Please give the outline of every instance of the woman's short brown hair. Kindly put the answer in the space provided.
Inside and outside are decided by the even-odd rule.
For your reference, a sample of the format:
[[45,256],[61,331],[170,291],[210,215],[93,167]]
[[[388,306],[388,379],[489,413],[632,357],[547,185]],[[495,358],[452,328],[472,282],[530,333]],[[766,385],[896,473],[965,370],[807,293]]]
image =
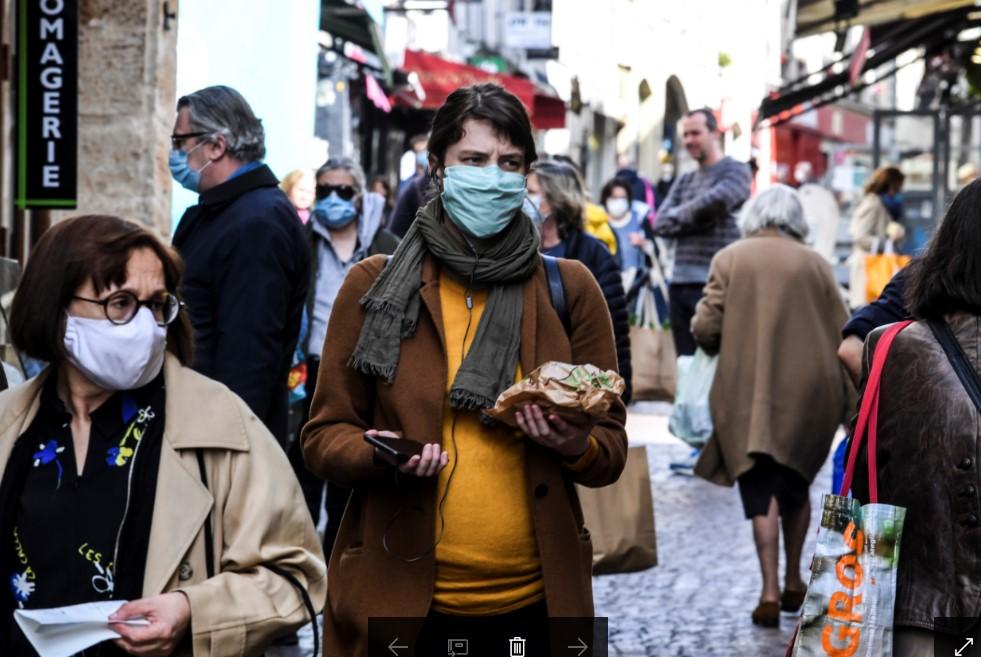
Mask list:
[[888,166],[877,169],[865,187],[865,194],[876,194],[880,195],[898,191],[902,186],[904,182],[905,176],[899,169],[893,166]]
[[[66,310],[80,287],[91,280],[98,295],[111,286],[125,284],[130,256],[137,249],[148,248],[161,260],[167,291],[178,294],[183,272],[183,264],[176,252],[139,225],[114,216],[102,215],[82,215],[57,223],[45,232],[32,252],[13,300],[10,318],[10,335],[16,348],[34,358],[57,365],[67,358],[63,344]],[[176,320],[168,326],[167,347],[185,366],[192,362],[192,331],[186,313],[181,312]]]

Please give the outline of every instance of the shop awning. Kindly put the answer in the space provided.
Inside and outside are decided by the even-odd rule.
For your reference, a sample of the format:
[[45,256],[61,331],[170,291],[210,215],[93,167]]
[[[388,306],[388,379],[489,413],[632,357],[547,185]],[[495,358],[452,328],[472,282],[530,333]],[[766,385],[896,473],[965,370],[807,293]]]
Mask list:
[[529,111],[535,129],[561,128],[565,126],[565,106],[562,100],[541,92],[532,81],[515,76],[490,72],[476,67],[449,61],[434,55],[418,51],[406,50],[402,69],[409,73],[415,73],[424,92],[423,97],[402,93],[394,95],[394,105],[419,109],[436,109],[442,106],[448,96],[459,87],[491,82],[500,85],[518,97]]
[[[771,126],[782,123],[811,110],[836,102],[892,75],[900,68],[895,59],[901,54],[915,48],[922,48],[925,53],[933,52],[956,39],[958,33],[981,22],[970,17],[971,8],[962,8],[913,20],[905,20],[872,27],[870,38],[859,47],[863,52],[849,54],[818,72],[798,79],[773,92],[761,102],[757,123],[765,121]],[[875,80],[867,82],[862,74],[868,71],[877,71]],[[848,65],[857,61],[861,65],[853,72]],[[878,69],[892,63],[892,67],[882,71]]]
[[321,8],[320,29],[341,40],[353,44],[375,56],[379,61],[386,82],[391,83],[391,71],[384,52],[381,35],[378,25],[359,0],[321,0]]
[[843,22],[835,19],[835,0],[797,0],[796,36],[801,37],[835,30],[842,26],[855,25],[873,26],[900,20],[918,19],[933,14],[975,5],[975,0],[857,0],[858,15]]

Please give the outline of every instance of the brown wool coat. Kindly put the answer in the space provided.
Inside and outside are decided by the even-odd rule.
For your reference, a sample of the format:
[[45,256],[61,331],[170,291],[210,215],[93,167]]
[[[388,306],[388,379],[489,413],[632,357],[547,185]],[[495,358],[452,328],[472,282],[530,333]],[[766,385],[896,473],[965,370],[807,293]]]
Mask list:
[[[400,362],[393,385],[346,366],[361,330],[365,314],[359,302],[383,268],[386,258],[377,255],[353,267],[340,290],[330,322],[309,422],[302,435],[306,465],[318,475],[354,489],[328,568],[328,602],[324,611],[325,655],[329,657],[367,656],[368,617],[424,617],[430,609],[436,568],[432,551],[411,565],[385,552],[382,541],[387,529],[388,546],[399,555],[412,556],[428,551],[435,537],[436,478],[418,479],[375,464],[371,447],[363,441],[363,432],[370,428],[394,430],[422,442],[440,442],[447,366],[443,344],[437,264],[431,257],[424,260],[421,293],[423,305],[415,335],[402,343]],[[557,453],[527,442],[525,480],[541,559],[548,611],[553,616],[592,616],[593,608],[591,585],[592,547],[573,484],[599,487],[616,481],[624,466],[627,447],[624,406],[618,401],[592,432],[600,445],[599,456],[589,468],[578,474],[564,467]],[[592,364],[615,371],[617,361],[612,325],[601,290],[587,269],[576,261],[559,261],[573,328],[570,340],[552,306],[543,266],[524,284],[520,355],[521,370],[527,373],[548,360]],[[507,513],[506,509],[473,509],[480,514]]]
[[752,453],[765,454],[798,472],[811,483],[827,456],[835,431],[849,412],[855,391],[836,357],[842,328],[848,316],[829,265],[820,255],[796,240],[767,231],[737,242],[719,252],[713,260],[704,298],[699,303],[691,326],[697,343],[709,353],[719,352],[718,368],[709,399],[715,430],[697,462],[694,473],[717,484],[730,485],[753,466]]

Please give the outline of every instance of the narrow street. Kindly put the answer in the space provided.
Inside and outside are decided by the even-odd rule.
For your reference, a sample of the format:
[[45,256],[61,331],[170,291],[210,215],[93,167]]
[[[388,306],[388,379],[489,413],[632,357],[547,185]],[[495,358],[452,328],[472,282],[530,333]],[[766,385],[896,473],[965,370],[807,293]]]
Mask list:
[[[750,524],[745,520],[737,490],[716,486],[697,478],[671,473],[668,464],[687,455],[690,449],[667,432],[667,405],[641,405],[637,410],[655,410],[658,414],[631,412],[627,425],[631,443],[647,445],[654,496],[659,565],[645,572],[593,578],[597,614],[610,617],[610,655],[626,657],[654,656],[659,657],[782,657],[793,632],[795,619],[784,614],[779,631],[752,626],[750,615],[757,602],[761,586]],[[830,488],[830,458],[811,490],[812,522],[804,555],[811,555],[819,514],[821,495]]]
[[[689,448],[667,432],[668,404],[640,404],[632,407],[627,426],[631,444],[647,446],[654,497],[659,565],[645,572],[594,577],[594,595],[597,615],[609,617],[609,656],[619,657],[782,657],[795,627],[795,617],[784,614],[779,630],[755,627],[749,617],[758,600],[760,583],[750,524],[744,518],[737,490],[719,487],[694,477],[673,474],[668,464],[689,454]],[[811,489],[812,523],[804,555],[811,555],[819,514],[821,495],[830,488],[830,458]],[[268,657],[308,657],[312,652],[312,638],[308,628],[303,629],[298,647],[275,647],[267,652]]]

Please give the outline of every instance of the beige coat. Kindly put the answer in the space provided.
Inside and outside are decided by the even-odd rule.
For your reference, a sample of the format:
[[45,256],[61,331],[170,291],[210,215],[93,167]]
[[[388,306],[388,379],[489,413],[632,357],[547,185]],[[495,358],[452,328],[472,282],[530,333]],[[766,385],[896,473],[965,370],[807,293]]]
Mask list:
[[854,309],[866,304],[866,286],[865,259],[886,237],[886,229],[893,220],[878,194],[871,193],[865,195],[854,210],[850,225],[850,233],[853,240],[853,250],[850,261],[849,303]]
[[[190,603],[193,657],[242,657],[261,654],[272,637],[302,625],[308,617],[299,593],[283,578],[260,565],[271,562],[292,573],[307,589],[317,611],[322,608],[327,590],[324,556],[298,484],[283,451],[246,405],[223,385],[195,373],[169,354],[165,364],[166,408],[157,487],[144,580],[143,597],[179,590],[186,594]],[[37,412],[46,372],[24,384],[0,394],[0,471],[4,470],[15,441],[25,432]],[[203,526],[210,515],[214,529],[216,577],[207,580]],[[209,488],[202,484],[195,454],[203,447]],[[189,657],[189,651],[174,654]]]
[[848,317],[829,264],[817,253],[797,241],[772,231],[735,242],[714,257],[704,297],[699,303],[691,326],[697,343],[709,353],[719,352],[719,363],[709,399],[715,430],[696,464],[695,473],[717,484],[729,485],[753,466],[752,454],[766,454],[812,481],[826,458],[836,430],[844,418],[855,393],[836,355],[842,328]]

